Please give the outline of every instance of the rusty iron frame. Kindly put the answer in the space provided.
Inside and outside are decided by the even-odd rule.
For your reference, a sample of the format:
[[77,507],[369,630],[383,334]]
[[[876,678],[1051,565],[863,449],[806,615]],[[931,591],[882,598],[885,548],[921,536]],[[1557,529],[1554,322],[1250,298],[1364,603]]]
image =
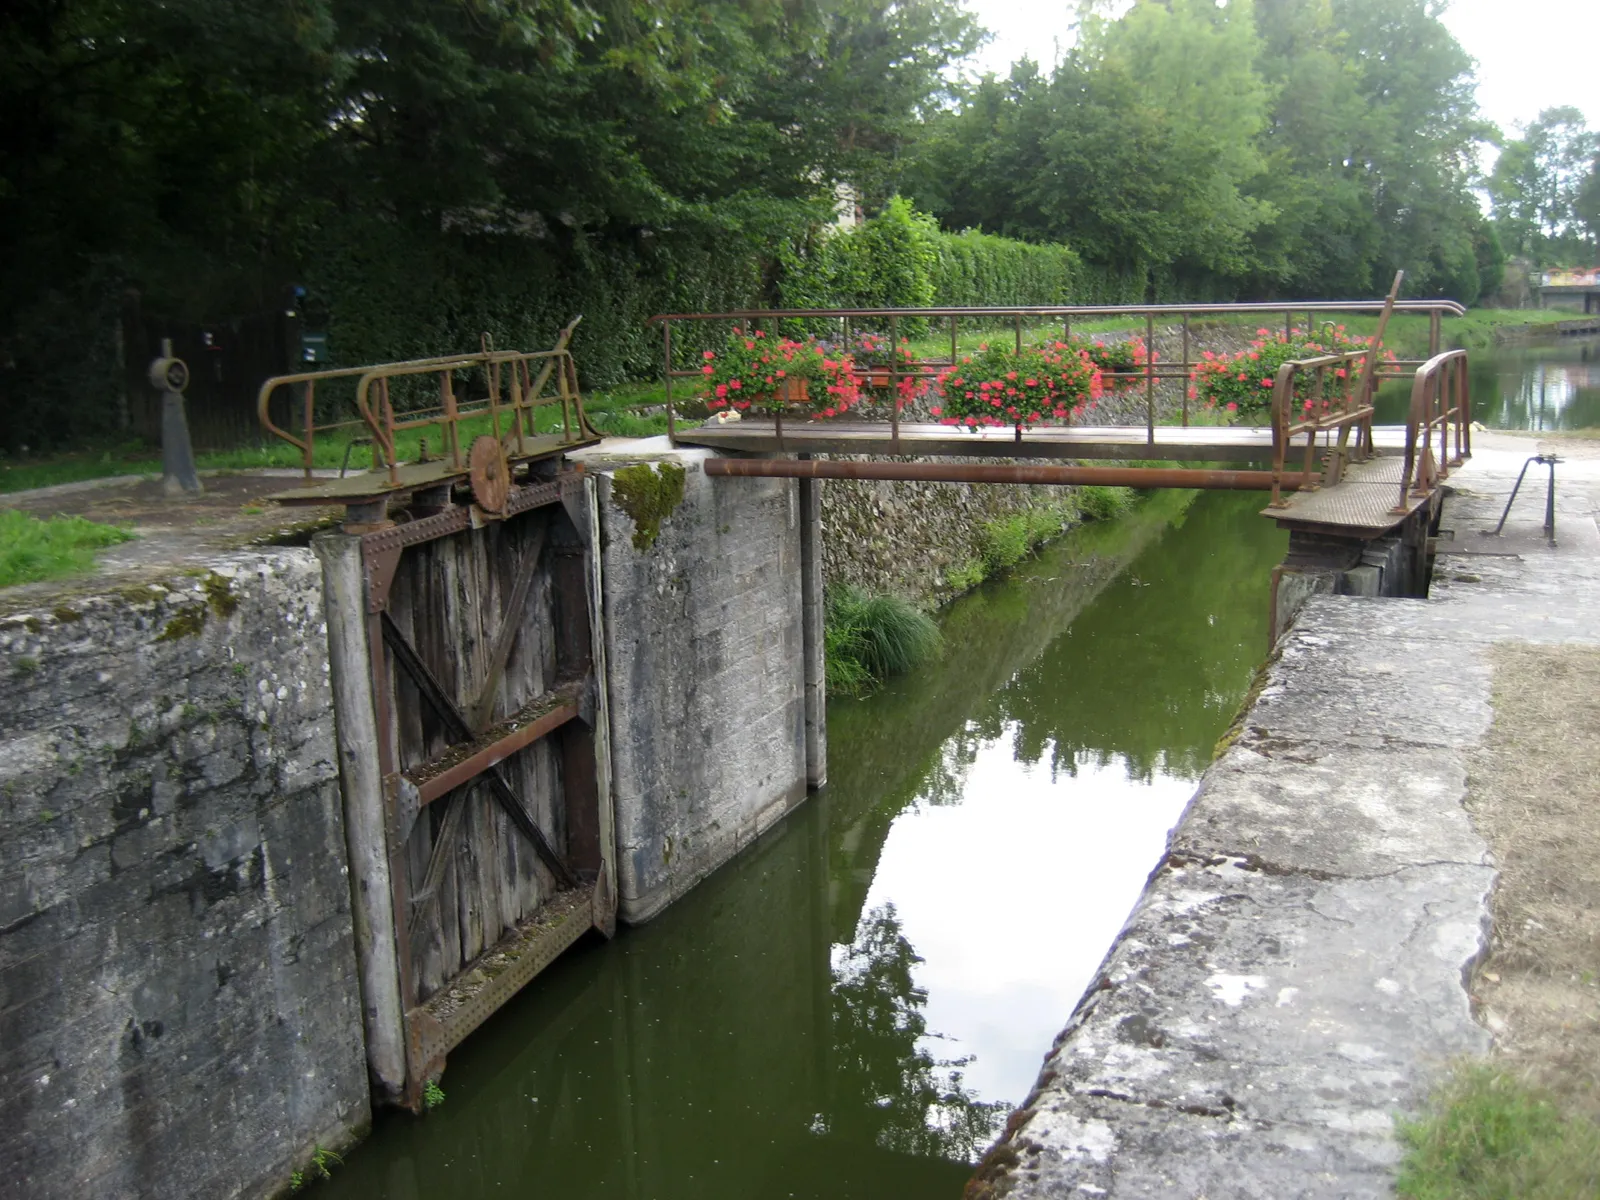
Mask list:
[[[1407,512],[1409,498],[1428,495],[1471,455],[1471,398],[1467,351],[1453,350],[1436,355],[1415,373],[1408,415],[1405,460],[1395,513]],[[1434,454],[1434,429],[1438,429],[1438,456]],[[1454,434],[1454,455],[1449,451],[1452,430]]]
[[[379,733],[377,750],[384,787],[391,898],[394,913],[407,1053],[404,1105],[419,1111],[424,1084],[443,1070],[446,1055],[490,1014],[591,927],[609,934],[614,925],[615,891],[602,861],[597,878],[582,877],[555,851],[497,764],[576,719],[592,723],[596,683],[591,665],[585,676],[564,679],[496,724],[492,720],[493,686],[515,641],[516,618],[546,545],[543,535],[524,554],[491,655],[493,660],[469,712],[458,707],[388,614],[392,585],[405,549],[476,528],[471,508],[458,505],[435,515],[361,535],[372,694]],[[470,792],[483,785],[551,874],[557,891],[515,930],[484,949],[476,963],[495,958],[498,966],[485,987],[465,986],[472,967],[464,968],[425,1002],[416,997],[410,938],[423,910],[431,907]],[[389,662],[415,686],[422,703],[432,709],[452,739],[445,752],[403,771],[394,756],[388,682]],[[580,463],[554,480],[511,489],[507,516],[559,504],[573,510],[586,477]],[[418,817],[431,802],[445,805],[445,815],[418,895],[411,895],[406,847]]]
[[1056,464],[981,464],[960,462],[763,458],[711,458],[702,464],[708,478],[790,478],[1055,485],[1097,485],[1142,488],[1184,488],[1204,490],[1269,490],[1276,486],[1291,490],[1305,485],[1309,477],[1297,472],[1278,473],[1254,470],[1118,467],[1092,467]]
[[[581,317],[562,329],[552,349],[535,351],[498,351],[491,348],[486,334],[479,352],[374,365],[287,374],[267,379],[257,392],[257,417],[264,430],[300,451],[306,480],[313,478],[316,435],[341,430],[365,430],[372,445],[374,470],[387,470],[389,487],[401,485],[395,434],[403,430],[439,427],[441,454],[458,474],[468,472],[461,444],[461,423],[487,417],[491,433],[513,459],[527,451],[529,439],[535,435],[534,409],[561,405],[563,443],[577,445],[599,440],[584,411],[570,339]],[[315,420],[315,391],[319,382],[354,378],[356,418],[319,424]],[[390,380],[421,376],[437,377],[439,404],[397,413],[392,403]],[[270,405],[279,388],[300,386],[302,421],[293,433],[271,421]],[[459,372],[481,370],[485,389],[484,399],[462,403],[456,398],[454,378]],[[554,375],[554,392],[545,392]]]
[[[1183,354],[1181,363],[1158,364],[1150,357],[1141,371],[1111,373],[1111,378],[1143,382],[1146,399],[1146,445],[1155,448],[1155,384],[1161,380],[1189,380],[1193,365],[1191,355],[1192,320],[1230,316],[1282,317],[1289,331],[1301,313],[1310,326],[1318,315],[1371,314],[1380,316],[1380,338],[1391,312],[1424,313],[1430,316],[1430,357],[1439,354],[1443,315],[1463,316],[1466,308],[1450,300],[1397,301],[1398,279],[1394,290],[1382,301],[1082,306],[995,306],[977,307],[752,309],[717,312],[657,314],[648,323],[661,326],[668,433],[676,445],[678,416],[673,380],[699,378],[700,371],[673,366],[673,324],[710,321],[741,322],[760,329],[787,320],[839,320],[844,340],[850,341],[852,322],[870,320],[888,327],[891,345],[899,345],[899,323],[904,320],[949,320],[951,357],[921,360],[912,370],[903,370],[894,355],[890,360],[888,419],[891,430],[891,454],[899,454],[899,379],[914,376],[929,377],[958,360],[959,324],[962,320],[1009,321],[1017,348],[1022,346],[1025,321],[1059,321],[1065,337],[1070,338],[1072,321],[1120,317],[1143,318],[1147,347],[1153,343],[1157,318],[1177,318],[1182,324]],[[1428,360],[1398,360],[1370,366],[1374,387],[1380,379],[1402,378]],[[783,450],[781,411],[775,421],[778,449]],[[1183,424],[1188,426],[1188,396],[1184,385]]]
[[[1348,452],[1348,438],[1352,431],[1356,433],[1355,461],[1363,461],[1373,454],[1372,420],[1375,412],[1373,392],[1377,374],[1369,368],[1373,351],[1361,349],[1282,363],[1275,377],[1271,405],[1273,440],[1273,474],[1276,479],[1285,475],[1285,462],[1296,436],[1307,434],[1301,473],[1312,489],[1339,481]],[[1337,446],[1330,448],[1319,478],[1313,470],[1318,434],[1336,430],[1341,434]],[[1313,398],[1300,402],[1309,415],[1297,419],[1290,414],[1299,398],[1298,380],[1308,374],[1312,376]],[[1282,507],[1286,504],[1276,483],[1272,489],[1271,506]],[[1352,387],[1352,376],[1358,365],[1365,367],[1359,387]],[[1328,387],[1330,370],[1337,384],[1330,398]]]

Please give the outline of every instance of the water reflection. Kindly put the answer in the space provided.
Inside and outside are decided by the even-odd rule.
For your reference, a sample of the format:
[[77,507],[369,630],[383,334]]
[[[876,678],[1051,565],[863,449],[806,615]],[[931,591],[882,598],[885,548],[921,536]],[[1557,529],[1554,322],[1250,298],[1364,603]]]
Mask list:
[[324,1189],[327,1195],[404,1198],[536,1193],[624,1200],[959,1197],[974,1157],[1031,1084],[1041,1058],[1126,915],[1263,649],[1267,570],[1282,555],[1282,536],[1254,514],[1260,498],[1164,493],[1115,526],[1089,528],[947,613],[948,657],[868,701],[836,704],[830,714],[830,788],[649,926],[565,958],[450,1058],[446,1104],[422,1121],[388,1116]]
[[[1600,338],[1586,336],[1544,339],[1526,343],[1506,343],[1469,353],[1474,418],[1495,429],[1550,431],[1600,427]],[[1409,396],[1409,385],[1389,384],[1380,393],[1377,418],[1381,422],[1403,421]]]

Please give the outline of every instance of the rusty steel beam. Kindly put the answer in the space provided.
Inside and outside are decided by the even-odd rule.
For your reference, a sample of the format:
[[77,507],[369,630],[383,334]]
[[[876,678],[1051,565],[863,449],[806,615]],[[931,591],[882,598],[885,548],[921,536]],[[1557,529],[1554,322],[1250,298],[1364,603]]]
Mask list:
[[[703,464],[707,477],[795,478],[970,483],[1122,486],[1136,488],[1174,488],[1208,490],[1272,490],[1275,473],[1262,470],[1197,469],[972,463],[711,458]],[[1286,472],[1277,477],[1280,488],[1291,491],[1307,485],[1307,476],[1301,472]]]

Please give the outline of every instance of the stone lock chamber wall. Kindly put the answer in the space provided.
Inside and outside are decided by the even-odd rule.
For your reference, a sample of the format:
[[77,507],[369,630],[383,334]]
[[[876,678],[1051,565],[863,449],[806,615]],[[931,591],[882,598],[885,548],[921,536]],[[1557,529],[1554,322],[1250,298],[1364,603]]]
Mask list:
[[[620,917],[633,923],[647,920],[748,844],[805,798],[808,783],[807,696],[820,696],[820,638],[813,646],[804,633],[805,600],[802,567],[803,490],[795,480],[708,479],[700,466],[711,451],[669,448],[665,439],[649,439],[618,448],[579,453],[598,482]],[[642,550],[634,545],[635,522],[616,502],[616,472],[640,463],[684,468],[684,498],[662,521],[654,544]],[[813,604],[810,615],[820,625],[820,609]]]
[[262,1196],[279,1193],[317,1145],[336,1149],[357,1136],[369,1117],[319,565],[306,549],[233,555],[208,573],[125,590],[62,596],[50,607],[0,616],[0,1130],[0,1191],[29,1197]]

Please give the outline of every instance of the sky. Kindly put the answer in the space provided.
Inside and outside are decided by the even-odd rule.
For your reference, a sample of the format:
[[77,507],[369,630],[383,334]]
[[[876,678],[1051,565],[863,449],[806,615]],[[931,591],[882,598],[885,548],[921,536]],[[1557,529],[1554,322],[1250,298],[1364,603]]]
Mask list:
[[[1442,18],[1464,49],[1478,61],[1479,103],[1484,115],[1512,137],[1542,109],[1569,104],[1584,112],[1591,128],[1600,126],[1600,72],[1582,61],[1600,42],[1600,0],[1453,0]],[[1056,55],[1055,45],[1066,46],[1071,39],[1069,0],[966,0],[968,7],[996,37],[977,56],[977,70],[1005,74],[1011,62],[1026,53],[1048,67]]]

